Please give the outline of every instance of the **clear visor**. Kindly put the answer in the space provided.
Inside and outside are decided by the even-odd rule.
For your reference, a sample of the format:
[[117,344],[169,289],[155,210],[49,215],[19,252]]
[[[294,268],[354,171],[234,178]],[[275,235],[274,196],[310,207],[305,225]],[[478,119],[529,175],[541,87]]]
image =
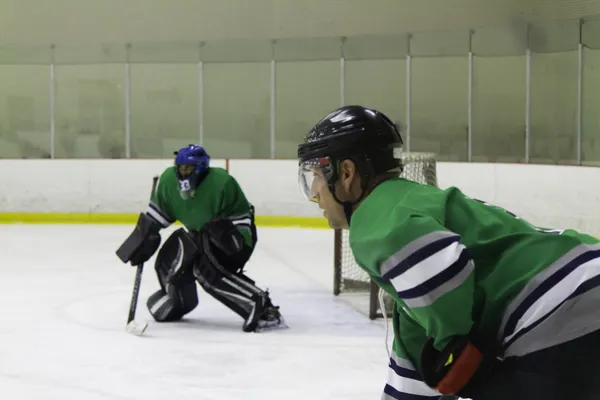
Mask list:
[[323,166],[324,159],[318,159],[316,160],[310,160],[304,162],[299,165],[298,176],[298,181],[300,189],[305,199],[314,202],[318,202],[317,194],[327,185],[321,169]]

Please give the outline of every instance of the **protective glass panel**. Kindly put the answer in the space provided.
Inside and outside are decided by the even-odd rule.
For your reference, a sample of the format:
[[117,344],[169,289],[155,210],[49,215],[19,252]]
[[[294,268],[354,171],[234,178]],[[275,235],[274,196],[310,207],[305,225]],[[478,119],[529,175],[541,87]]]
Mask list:
[[477,57],[473,60],[473,98],[472,105],[473,109],[472,122],[473,131],[472,140],[472,160],[479,162],[525,162],[526,68],[525,56]]
[[52,62],[52,53],[53,51],[50,45],[40,46],[12,45],[0,45],[0,65],[50,65]]
[[423,32],[413,35],[410,44],[410,54],[416,57],[455,57],[466,56],[469,51],[470,33],[468,29],[463,30]]
[[0,65],[0,158],[51,158],[50,112],[50,66],[14,65]]
[[600,20],[586,20],[583,26],[583,41],[585,45],[583,60],[583,95],[582,160],[584,164],[591,165],[600,165],[600,65]]
[[197,64],[131,64],[131,158],[173,158],[173,152],[186,145],[199,142],[199,72]]
[[125,138],[124,65],[101,65],[57,66],[55,73],[56,80],[55,91],[55,153],[57,158],[120,158],[125,157]]
[[406,60],[376,60],[346,61],[345,82],[345,104],[357,104],[377,109],[386,114],[404,133],[406,118]]
[[530,161],[534,163],[561,163],[572,164],[577,162],[577,118],[578,96],[578,51],[571,51],[563,53],[556,53],[532,54],[531,65],[531,126]]
[[303,38],[301,39],[280,39],[275,42],[274,53],[275,60],[280,61],[319,61],[340,59],[342,54],[342,42],[341,38]]
[[171,42],[169,43],[136,43],[127,47],[127,53],[129,61],[133,63],[151,64],[166,63],[170,63],[185,64],[183,63],[194,64],[200,60],[200,42]]
[[341,105],[340,92],[340,61],[316,61],[314,62],[285,62],[277,63],[276,85],[276,108],[277,112],[275,157],[293,159],[297,158],[297,148],[311,128],[322,118]]
[[474,29],[471,42],[471,48],[474,55],[480,57],[512,57],[526,54],[527,46],[528,28],[526,24],[514,24],[510,25],[479,27]]
[[222,158],[269,158],[270,154],[270,63],[204,63],[204,139],[203,143],[211,157]]
[[420,152],[431,152],[436,154],[438,160],[447,161],[463,161],[467,159],[468,128],[468,57],[432,57],[420,58],[416,57],[412,59],[412,89],[410,150]]
[[346,60],[381,60],[400,59],[405,58],[408,52],[408,44],[409,40],[407,35],[365,35],[363,36],[355,36],[346,38],[342,46],[343,56]]
[[531,26],[529,41],[532,52],[531,67],[531,124],[530,161],[536,163],[559,163],[572,164],[577,162],[577,119],[578,97],[578,63],[579,21],[573,20]]
[[271,60],[273,56],[273,46],[272,41],[266,40],[218,40],[216,41],[210,41],[203,43],[200,49],[200,60],[204,62],[221,63],[226,63],[239,62],[243,63],[256,62],[267,62]]
[[91,64],[108,64],[125,63],[127,59],[127,48],[125,44],[109,44],[93,45],[88,44],[84,45],[59,45],[55,46],[53,56],[55,64],[60,65]]

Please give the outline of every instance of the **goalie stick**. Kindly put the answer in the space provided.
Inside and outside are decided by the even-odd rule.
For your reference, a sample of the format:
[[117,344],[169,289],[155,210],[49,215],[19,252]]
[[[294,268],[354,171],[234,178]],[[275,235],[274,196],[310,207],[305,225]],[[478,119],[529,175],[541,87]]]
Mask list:
[[[130,304],[126,328],[127,332],[131,333],[137,336],[142,335],[149,324],[145,321],[136,321],[135,318],[139,294],[144,263],[137,265],[133,289]],[[154,196],[159,178],[156,175],[153,179],[150,200]]]

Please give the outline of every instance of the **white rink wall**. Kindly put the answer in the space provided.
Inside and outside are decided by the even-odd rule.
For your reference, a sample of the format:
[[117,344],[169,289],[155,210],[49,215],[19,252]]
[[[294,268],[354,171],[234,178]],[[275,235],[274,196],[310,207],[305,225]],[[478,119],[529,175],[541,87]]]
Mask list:
[[[137,213],[146,208],[152,176],[160,174],[165,167],[171,165],[171,160],[137,160],[0,160],[0,213]],[[458,163],[440,163],[437,167],[439,187],[457,186],[469,195],[506,208],[535,224],[548,227],[579,229],[600,236],[600,168],[586,167],[520,164]],[[260,216],[285,216],[320,217],[315,205],[305,201],[300,194],[297,184],[296,160],[234,160],[212,160],[212,165],[224,167],[228,164],[229,171],[237,179]]]

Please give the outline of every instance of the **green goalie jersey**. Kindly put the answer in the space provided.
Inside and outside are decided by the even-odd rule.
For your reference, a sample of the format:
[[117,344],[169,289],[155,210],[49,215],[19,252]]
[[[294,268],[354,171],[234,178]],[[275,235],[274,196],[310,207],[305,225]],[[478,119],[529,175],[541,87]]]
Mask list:
[[247,245],[253,247],[254,218],[252,206],[246,198],[244,193],[235,179],[223,168],[211,167],[208,173],[198,186],[193,197],[185,199],[180,195],[175,167],[169,167],[161,175],[157,189],[146,212],[165,228],[169,226],[176,221],[180,221],[188,230],[199,230],[210,220],[218,217],[229,218],[241,232]]
[[468,197],[455,187],[444,190],[400,179],[392,179],[383,182],[370,193],[353,213],[350,226],[350,246],[357,262],[384,291],[395,299],[396,305],[393,316],[395,338],[384,398],[395,399],[435,398],[440,395],[423,383],[418,372],[421,348],[429,337],[434,338],[434,346],[440,351],[454,335],[470,335],[472,341],[490,349],[499,349],[503,357],[518,356],[567,341],[600,328],[600,319],[597,315],[600,281],[600,247],[596,238],[570,230],[552,230],[536,227],[503,209]]

